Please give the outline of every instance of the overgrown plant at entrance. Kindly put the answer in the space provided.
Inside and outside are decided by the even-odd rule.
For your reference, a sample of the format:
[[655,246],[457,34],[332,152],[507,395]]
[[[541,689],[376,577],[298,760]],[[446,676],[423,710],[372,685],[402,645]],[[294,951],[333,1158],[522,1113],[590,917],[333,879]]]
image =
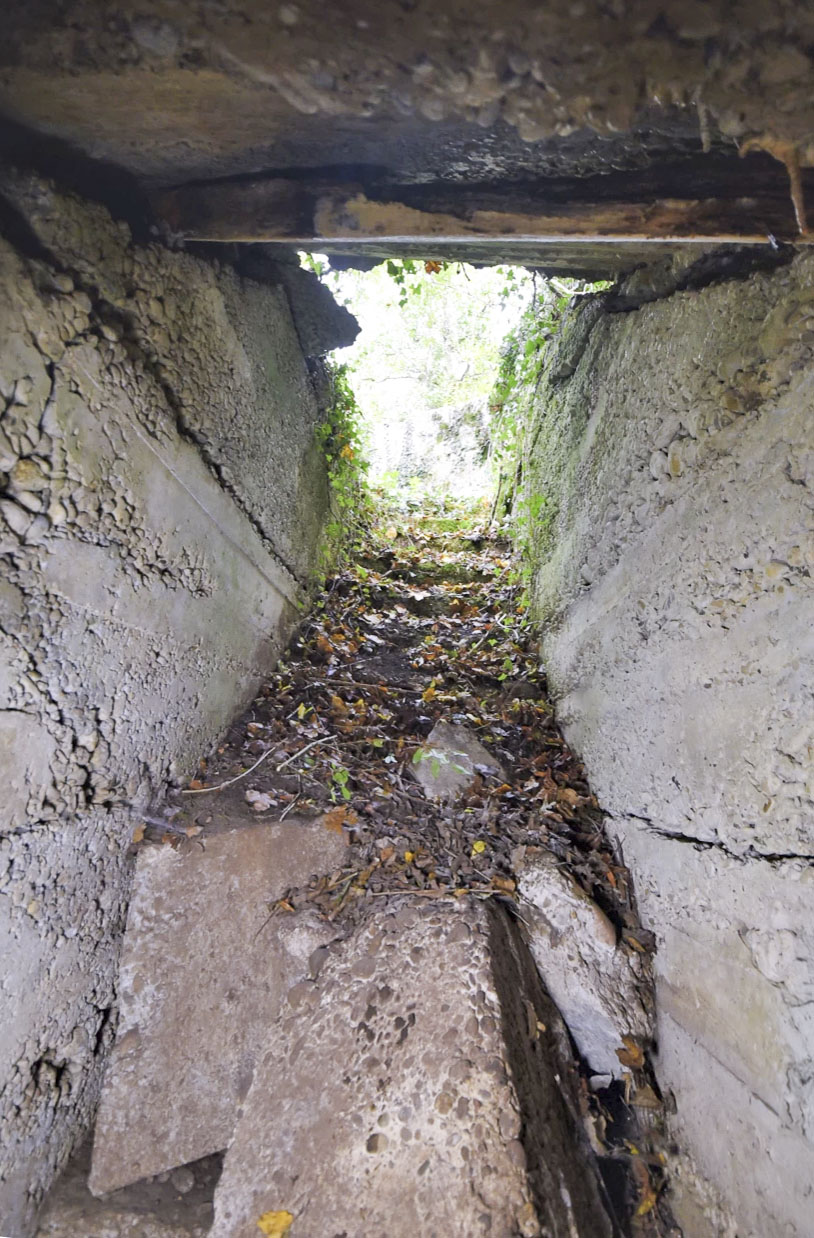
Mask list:
[[327,363],[329,386],[328,414],[316,431],[317,441],[326,461],[330,493],[330,513],[324,529],[319,556],[319,569],[322,574],[349,562],[367,531],[371,512],[371,498],[366,476],[368,465],[365,455],[358,406],[348,378],[348,366]]
[[[545,494],[532,493],[522,484],[524,442],[533,407],[544,371],[547,345],[556,332],[566,308],[574,297],[601,291],[610,286],[607,282],[589,284],[576,280],[540,279],[535,272],[533,298],[516,326],[504,339],[497,379],[490,398],[492,457],[496,478],[496,487],[492,518],[510,522],[518,567],[518,578],[527,585],[530,575],[529,555],[532,533],[553,520],[555,513]],[[507,278],[510,282],[514,272],[508,270]]]

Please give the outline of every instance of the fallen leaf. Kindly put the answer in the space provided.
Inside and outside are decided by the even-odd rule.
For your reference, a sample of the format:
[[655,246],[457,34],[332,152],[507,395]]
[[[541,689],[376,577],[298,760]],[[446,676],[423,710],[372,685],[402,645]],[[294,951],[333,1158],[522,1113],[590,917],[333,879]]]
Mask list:
[[354,825],[359,821],[356,813],[343,804],[327,811],[323,816],[322,821],[325,828],[337,833],[347,840],[343,827]]
[[645,947],[630,933],[625,932],[623,935],[624,942],[639,953],[646,953]]
[[189,789],[195,790],[202,789],[204,783],[199,779],[192,779],[189,784]]
[[656,1205],[658,1196],[651,1179],[647,1166],[642,1160],[638,1158],[631,1162],[631,1166],[639,1200],[635,1215],[639,1217],[647,1215]]
[[346,704],[342,698],[335,694],[331,696],[331,706],[333,711],[340,714],[346,714],[348,711]]
[[632,1069],[641,1069],[644,1065],[644,1054],[642,1048],[638,1045],[632,1037],[626,1035],[622,1037],[625,1048],[616,1049],[616,1054],[619,1060],[622,1065]]
[[657,1197],[651,1187],[648,1192],[639,1204],[635,1214],[638,1217],[644,1216],[653,1209],[657,1201]]
[[516,882],[512,879],[497,875],[492,877],[491,884],[495,888],[508,893],[516,891]]
[[144,839],[146,826],[143,822],[136,827],[131,838],[133,843],[139,843]]
[[257,1221],[257,1226],[267,1238],[284,1238],[293,1223],[294,1215],[285,1210],[265,1212]]
[[486,849],[486,843],[482,840],[477,840],[473,843],[472,850],[472,855],[482,854]]
[[661,1103],[651,1086],[645,1084],[636,1090],[632,1103],[634,1107],[652,1110],[659,1110],[661,1107]]

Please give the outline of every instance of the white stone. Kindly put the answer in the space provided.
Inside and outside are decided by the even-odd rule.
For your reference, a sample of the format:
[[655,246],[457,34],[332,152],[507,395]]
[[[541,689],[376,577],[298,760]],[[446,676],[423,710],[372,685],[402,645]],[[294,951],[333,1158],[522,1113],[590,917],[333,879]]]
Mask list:
[[592,1073],[620,1077],[624,1070],[616,1051],[624,1048],[624,1035],[640,1041],[652,1034],[651,1021],[642,1003],[640,980],[625,951],[618,947],[615,928],[597,905],[558,864],[552,853],[528,850],[518,872],[518,890],[524,902],[522,913],[530,928],[529,945],[542,978]]
[[414,756],[410,771],[430,798],[451,802],[463,795],[472,785],[478,773],[504,777],[504,772],[500,764],[467,728],[440,721],[436,724],[425,743]]

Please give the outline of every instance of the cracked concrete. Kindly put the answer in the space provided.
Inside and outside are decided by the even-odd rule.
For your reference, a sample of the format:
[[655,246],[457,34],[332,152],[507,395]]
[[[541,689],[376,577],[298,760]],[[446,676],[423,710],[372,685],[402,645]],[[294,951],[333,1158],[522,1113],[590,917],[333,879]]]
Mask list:
[[[703,1215],[714,1215],[713,1196],[735,1211],[729,1231],[750,1238],[774,1234],[802,1238],[810,1232],[810,1170],[813,1154],[811,1046],[814,1035],[806,980],[812,965],[810,889],[814,871],[814,627],[814,458],[811,451],[810,409],[814,383],[814,257],[802,254],[775,270],[685,291],[656,271],[629,290],[640,302],[621,315],[589,300],[571,310],[550,349],[530,428],[526,483],[546,501],[533,529],[534,609],[542,623],[546,666],[568,740],[581,755],[634,877],[643,923],[657,935],[658,1078],[677,1098],[676,1132],[706,1182]],[[695,1235],[689,1172],[676,1211]]]
[[4,947],[15,962],[2,977],[0,1230],[26,1234],[39,1199],[90,1120],[115,1019],[114,975],[130,880],[129,840],[141,809],[206,750],[272,664],[295,616],[314,562],[327,496],[324,467],[313,432],[322,413],[284,288],[239,276],[231,267],[133,242],[129,229],[101,208],[58,193],[49,183],[8,173],[0,186],[10,241],[0,239],[0,552],[5,560],[0,596],[0,772],[6,790],[0,846],[0,902]]
[[[579,1134],[577,1091],[562,1026],[505,911],[475,904],[468,903],[403,908],[370,921],[332,952],[316,980],[296,986],[297,1011],[287,1010],[272,1024],[230,1146],[216,1193],[212,1238],[251,1238],[263,1216],[288,1215],[303,1234],[351,1233],[361,1238],[478,1234],[609,1238],[614,1228],[604,1207],[598,1176]],[[531,1037],[526,1005],[538,1023]]]

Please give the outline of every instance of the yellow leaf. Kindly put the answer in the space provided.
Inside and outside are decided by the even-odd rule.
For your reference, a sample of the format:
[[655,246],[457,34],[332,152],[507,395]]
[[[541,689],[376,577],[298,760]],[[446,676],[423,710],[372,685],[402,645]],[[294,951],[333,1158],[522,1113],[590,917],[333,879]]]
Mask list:
[[473,844],[472,851],[472,855],[481,854],[486,851],[486,843],[482,840],[477,840]]
[[622,1037],[624,1048],[616,1049],[616,1054],[619,1060],[622,1065],[631,1069],[641,1069],[644,1065],[644,1054],[642,1049],[632,1037],[626,1035]]
[[409,850],[404,852],[404,858],[407,863],[412,863],[415,858],[415,852]]
[[269,1211],[263,1214],[257,1222],[257,1226],[267,1238],[284,1238],[288,1231],[294,1219],[293,1215],[289,1211],[281,1210],[279,1211]]
[[298,707],[296,712],[299,719],[302,720],[307,712],[307,707],[305,703],[301,703]]
[[340,452],[340,456],[344,459],[349,460],[353,459],[354,455],[354,450],[349,444],[345,444]]
[[656,1195],[651,1190],[642,1200],[637,1209],[635,1215],[639,1217],[643,1216],[650,1212],[654,1207],[657,1201]]
[[422,700],[426,703],[432,701],[436,694],[436,689],[435,687],[436,681],[434,678],[427,688],[422,694]]

